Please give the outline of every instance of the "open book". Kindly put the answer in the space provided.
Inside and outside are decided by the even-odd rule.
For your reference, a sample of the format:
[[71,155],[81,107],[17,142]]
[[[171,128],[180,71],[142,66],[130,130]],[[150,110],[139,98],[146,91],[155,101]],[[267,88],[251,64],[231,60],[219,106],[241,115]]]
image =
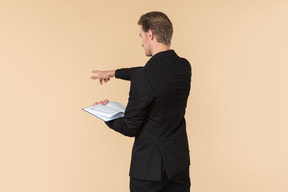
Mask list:
[[108,101],[110,102],[105,105],[101,105],[101,104],[90,106],[91,107],[81,108],[85,111],[101,119],[106,122],[106,121],[110,121],[124,116],[125,108],[126,107],[117,102],[113,101]]

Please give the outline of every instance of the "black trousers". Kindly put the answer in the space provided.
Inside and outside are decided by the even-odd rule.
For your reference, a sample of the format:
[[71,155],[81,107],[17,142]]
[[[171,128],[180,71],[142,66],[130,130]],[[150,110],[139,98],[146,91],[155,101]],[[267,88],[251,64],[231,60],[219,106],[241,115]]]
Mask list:
[[167,176],[166,171],[162,169],[162,176],[161,181],[148,181],[135,179],[130,177],[130,192],[190,192],[190,187],[191,185],[189,173],[189,167],[188,169],[174,177],[170,179],[167,178]]

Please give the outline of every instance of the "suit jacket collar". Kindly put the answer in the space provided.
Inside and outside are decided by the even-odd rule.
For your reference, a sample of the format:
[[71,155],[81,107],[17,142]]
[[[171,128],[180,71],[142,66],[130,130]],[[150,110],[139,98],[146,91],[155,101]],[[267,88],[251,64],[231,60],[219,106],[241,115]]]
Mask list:
[[168,50],[166,51],[160,52],[152,56],[148,62],[147,62],[146,66],[157,60],[164,58],[173,56],[177,55],[174,50]]

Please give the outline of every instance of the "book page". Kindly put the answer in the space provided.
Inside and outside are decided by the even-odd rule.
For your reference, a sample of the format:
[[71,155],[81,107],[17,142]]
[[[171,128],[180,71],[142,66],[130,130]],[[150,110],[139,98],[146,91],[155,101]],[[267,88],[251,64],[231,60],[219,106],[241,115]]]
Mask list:
[[118,113],[113,116],[109,117],[104,116],[97,114],[97,115],[90,113],[93,115],[101,119],[106,122],[109,121],[119,118],[124,116],[124,113]]
[[121,104],[117,102],[111,101],[109,101],[109,102],[106,106],[114,109],[118,111],[120,111],[124,113],[125,111],[125,106],[124,106]]
[[108,103],[107,105],[96,105],[91,107],[90,110],[98,114],[105,115],[103,116],[110,117],[119,112],[118,110],[111,108],[108,106],[107,107]]
[[94,105],[89,107],[83,108],[82,109],[87,112],[105,121],[107,121],[112,120],[116,118],[122,117],[124,116],[125,106],[117,102],[111,101],[108,104],[104,105],[98,104],[100,105]]

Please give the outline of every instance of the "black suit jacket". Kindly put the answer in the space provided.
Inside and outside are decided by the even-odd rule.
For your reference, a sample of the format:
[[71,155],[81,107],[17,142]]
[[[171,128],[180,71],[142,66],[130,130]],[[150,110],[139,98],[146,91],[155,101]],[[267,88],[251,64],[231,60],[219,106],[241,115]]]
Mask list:
[[131,80],[131,84],[129,98],[124,117],[106,123],[109,127],[126,136],[135,137],[132,153],[130,172],[130,176],[134,178],[144,180],[159,181],[161,178],[161,166],[165,167],[168,178],[175,176],[188,168],[190,164],[189,151],[186,129],[185,118],[184,118],[187,101],[190,90],[191,74],[191,66],[187,60],[178,56],[172,49],[167,51],[158,53],[151,58],[144,67],[140,67],[125,69],[118,69],[115,74],[116,78]]

